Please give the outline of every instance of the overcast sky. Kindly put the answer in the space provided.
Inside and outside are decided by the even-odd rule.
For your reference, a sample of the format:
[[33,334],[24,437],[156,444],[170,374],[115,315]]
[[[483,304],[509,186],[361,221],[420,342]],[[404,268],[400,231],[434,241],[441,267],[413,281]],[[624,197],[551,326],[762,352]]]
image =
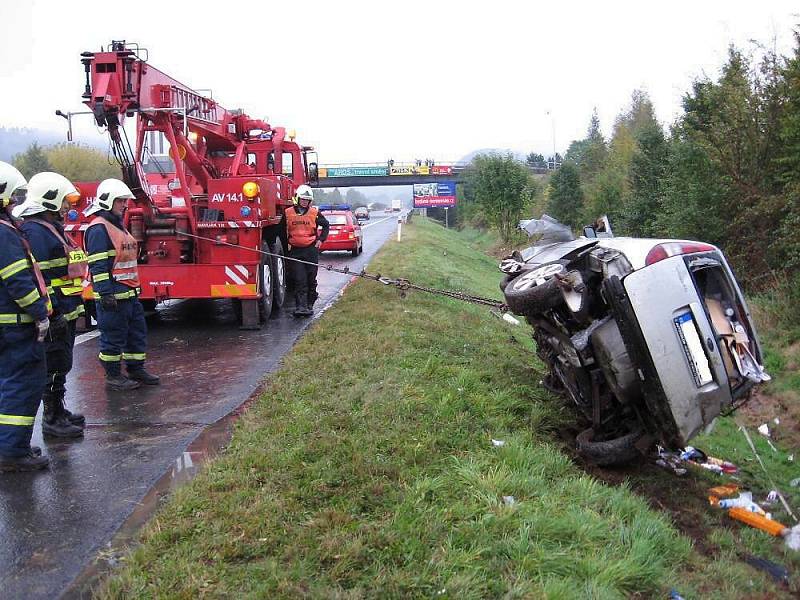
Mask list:
[[[244,108],[252,117],[269,117],[270,123],[296,129],[299,141],[317,146],[321,163],[381,161],[391,157],[400,162],[418,158],[457,159],[475,149],[490,147],[551,153],[554,140],[559,151],[584,134],[593,108],[597,107],[605,133],[636,87],[646,90],[654,101],[659,119],[666,125],[680,112],[680,99],[694,77],[717,74],[730,42],[750,49],[749,39],[773,45],[786,54],[792,47],[791,29],[800,23],[800,3],[793,1],[705,1],[635,2],[494,2],[402,1],[389,3],[338,1],[260,2],[149,1],[115,3],[51,0],[29,2],[4,0],[0,4],[0,108],[0,125],[62,130],[64,121],[52,115],[55,109],[79,111],[83,80],[80,51],[98,50],[112,39],[135,41],[150,51],[150,63],[193,88],[210,88],[225,108]],[[84,118],[83,142],[99,136]]]

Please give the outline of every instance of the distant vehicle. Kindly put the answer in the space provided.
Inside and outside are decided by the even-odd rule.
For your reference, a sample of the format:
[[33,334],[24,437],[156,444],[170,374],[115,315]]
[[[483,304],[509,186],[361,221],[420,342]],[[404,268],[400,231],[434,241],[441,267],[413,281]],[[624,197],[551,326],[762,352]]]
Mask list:
[[393,199],[392,202],[391,211],[394,212],[400,212],[402,209],[402,200],[398,199]]
[[348,207],[338,206],[334,208],[323,206],[319,207],[330,224],[329,235],[320,248],[320,252],[329,251],[350,251],[354,257],[363,252],[363,239],[362,230],[355,215]]
[[365,207],[359,207],[355,209],[354,214],[356,218],[359,222],[369,220],[370,216],[369,210]]
[[762,350],[744,296],[722,252],[711,244],[684,240],[613,237],[607,218],[584,230],[584,236],[575,239],[569,228],[546,216],[520,223],[529,234],[542,236],[533,246],[507,257],[500,265],[505,275],[501,285],[508,306],[533,326],[538,354],[550,371],[543,385],[572,399],[592,425],[577,437],[579,451],[595,464],[612,464],[630,461],[656,442],[668,449],[684,448],[697,433],[710,426],[716,416],[747,399],[755,386],[770,379],[764,370]]

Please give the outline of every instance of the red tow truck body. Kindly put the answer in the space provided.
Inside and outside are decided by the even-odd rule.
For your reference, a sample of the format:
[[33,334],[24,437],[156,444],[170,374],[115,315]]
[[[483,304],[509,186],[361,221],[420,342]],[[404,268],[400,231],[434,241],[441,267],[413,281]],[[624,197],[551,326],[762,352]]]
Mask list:
[[[313,148],[299,145],[285,129],[251,117],[238,110],[226,110],[210,97],[204,96],[149,65],[135,46],[115,40],[106,52],[82,53],[86,79],[83,101],[91,110],[98,126],[106,128],[111,140],[111,149],[121,168],[121,177],[135,194],[124,217],[126,226],[139,243],[139,264],[142,299],[157,302],[172,298],[232,298],[239,302],[244,326],[254,326],[282,303],[286,290],[283,260],[261,254],[258,250],[284,254],[277,229],[284,209],[289,205],[297,187],[316,178],[316,164],[306,162]],[[65,227],[80,243],[91,218],[83,214],[94,198],[98,182],[77,184],[82,193],[81,203],[68,213]],[[122,122],[136,115],[136,146],[130,146]]]

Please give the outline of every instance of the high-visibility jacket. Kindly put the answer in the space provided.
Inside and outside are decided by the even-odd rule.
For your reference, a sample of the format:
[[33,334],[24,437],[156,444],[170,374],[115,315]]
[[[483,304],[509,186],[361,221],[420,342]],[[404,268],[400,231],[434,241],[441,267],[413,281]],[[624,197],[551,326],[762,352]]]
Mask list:
[[62,315],[68,320],[74,320],[85,312],[81,296],[83,291],[83,282],[88,273],[86,254],[65,233],[60,223],[52,223],[36,217],[27,217],[20,227],[30,245],[32,253],[43,275],[53,306],[54,312]]
[[303,214],[299,214],[294,207],[290,207],[285,210],[286,222],[288,241],[291,247],[308,247],[314,244],[317,239],[317,223],[318,207],[312,206]]
[[52,314],[52,306],[44,279],[30,251],[30,247],[20,231],[6,218],[0,217],[0,325],[13,325],[43,320]]
[[[138,254],[138,244],[135,238],[123,228],[103,216],[96,216],[87,229],[86,248],[94,292],[93,296],[97,299],[108,293],[112,293],[118,299],[135,297],[138,293],[140,285],[137,260]],[[99,228],[105,235],[96,235]]]

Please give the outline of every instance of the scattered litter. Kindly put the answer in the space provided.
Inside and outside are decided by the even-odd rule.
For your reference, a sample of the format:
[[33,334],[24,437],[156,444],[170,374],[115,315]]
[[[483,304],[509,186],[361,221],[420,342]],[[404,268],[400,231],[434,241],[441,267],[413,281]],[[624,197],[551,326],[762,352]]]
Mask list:
[[768,438],[770,437],[770,431],[768,425],[765,423],[758,427],[758,432]]
[[679,476],[683,476],[687,473],[687,469],[679,466],[675,462],[662,458],[657,459],[655,464],[660,467],[665,469]]
[[787,458],[787,459],[789,462],[793,462],[794,460],[794,455],[792,452]]
[[766,515],[766,512],[756,503],[752,500],[752,492],[744,491],[736,498],[729,498],[718,500],[717,504],[721,508],[725,509],[738,508],[744,509],[750,512]]
[[[745,437],[751,450],[758,461],[760,466],[773,488],[776,487],[774,482],[756,449],[749,433],[743,425],[739,424],[739,428]],[[786,501],[782,494],[777,493],[783,507],[796,523],[798,520],[791,508]],[[798,544],[800,547],[800,540],[798,540]]]
[[709,489],[708,491],[710,495],[719,498],[724,498],[732,496],[737,493],[738,493],[740,488],[737,484],[725,484],[716,486]]
[[768,494],[765,503],[770,505],[775,503],[778,502],[779,497],[778,492],[777,490],[771,490]]
[[671,589],[669,595],[668,599],[671,600],[685,600],[685,598],[678,593],[675,589]]
[[795,551],[800,550],[800,525],[795,525],[795,526],[786,530],[782,533],[787,547]]
[[774,536],[778,537],[782,536],[787,529],[784,525],[772,519],[767,515],[757,513],[741,507],[735,507],[728,510],[728,515],[732,518],[748,525],[766,532]]
[[680,455],[681,460],[694,461],[699,463],[706,462],[707,456],[705,453],[691,446],[687,446],[684,450]]
[[773,420],[773,422],[776,424],[774,425],[779,425],[780,423],[780,419],[777,417],[776,416]]
[[516,500],[515,500],[514,496],[503,496],[502,499],[504,505],[508,506],[512,506],[516,504]]
[[800,486],[800,478],[796,478],[792,480],[791,480],[789,485],[792,487],[796,487]]
[[784,567],[768,560],[750,555],[746,555],[743,560],[748,564],[759,570],[766,572],[777,582],[785,584],[789,583],[789,571]]
[[502,447],[505,445],[505,441],[504,440],[500,440],[492,439],[491,441],[493,446],[498,447]]
[[506,313],[503,314],[503,320],[513,325],[517,326],[521,325],[521,322],[510,314],[506,312]]
[[676,475],[681,476],[685,475],[688,471],[682,465],[682,459],[678,454],[664,450],[660,445],[658,448],[658,458],[655,462],[656,465],[669,471]]

